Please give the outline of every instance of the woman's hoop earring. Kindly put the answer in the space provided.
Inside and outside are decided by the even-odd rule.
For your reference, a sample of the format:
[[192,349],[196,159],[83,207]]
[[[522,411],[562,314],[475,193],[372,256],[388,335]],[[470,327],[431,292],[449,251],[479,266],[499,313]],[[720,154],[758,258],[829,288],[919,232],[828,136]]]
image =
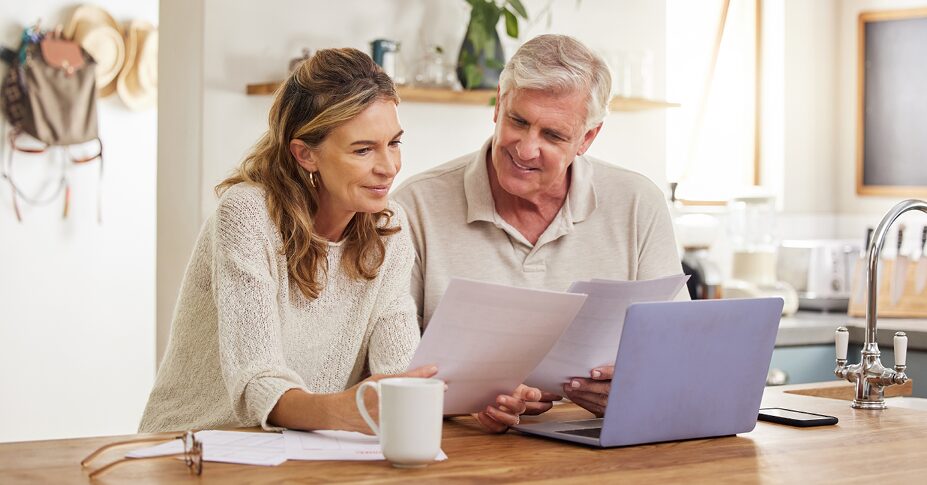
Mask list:
[[318,186],[318,183],[316,177],[316,173],[314,172],[309,172],[309,181],[311,186],[315,188],[319,187]]

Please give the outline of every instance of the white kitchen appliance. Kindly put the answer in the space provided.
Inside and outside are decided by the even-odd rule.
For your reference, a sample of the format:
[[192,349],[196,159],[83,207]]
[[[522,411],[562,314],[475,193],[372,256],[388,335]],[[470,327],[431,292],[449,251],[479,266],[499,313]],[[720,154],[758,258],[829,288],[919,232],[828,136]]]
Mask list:
[[796,289],[799,299],[799,308],[808,310],[831,311],[846,311],[850,296],[855,264],[861,249],[859,240],[849,240],[816,239],[818,240],[790,240],[782,241],[778,254],[776,269],[777,279],[788,283]]

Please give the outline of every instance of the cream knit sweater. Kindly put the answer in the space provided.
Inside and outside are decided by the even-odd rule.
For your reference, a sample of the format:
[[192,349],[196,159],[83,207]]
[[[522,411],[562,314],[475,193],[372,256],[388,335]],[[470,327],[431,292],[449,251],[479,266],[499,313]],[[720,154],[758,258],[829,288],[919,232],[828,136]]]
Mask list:
[[225,192],[214,215],[204,224],[185,275],[173,320],[169,342],[138,431],[153,432],[261,425],[268,430],[267,417],[284,391],[295,388],[314,393],[340,392],[360,381],[367,367],[372,374],[404,372],[420,339],[415,307],[409,289],[414,254],[404,213],[398,205],[389,204],[396,215],[390,225],[401,225],[402,231],[386,238],[386,256],[375,280],[353,280],[340,270],[341,244],[331,243],[328,249],[328,275],[319,298],[309,300],[290,282],[285,257],[279,253],[282,237],[267,212],[263,189],[239,183]]

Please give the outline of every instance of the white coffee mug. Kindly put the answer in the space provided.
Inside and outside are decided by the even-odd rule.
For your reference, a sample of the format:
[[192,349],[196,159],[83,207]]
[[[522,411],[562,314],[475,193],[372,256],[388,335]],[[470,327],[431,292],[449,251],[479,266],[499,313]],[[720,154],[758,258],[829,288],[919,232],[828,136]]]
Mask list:
[[[365,382],[356,390],[356,401],[359,412],[369,426],[379,438],[382,451],[386,459],[398,467],[422,467],[434,461],[440,451],[443,417],[444,382],[437,379],[396,377],[398,378],[385,378],[375,382]],[[379,402],[379,427],[373,420],[367,411],[363,395],[368,387],[377,391]]]

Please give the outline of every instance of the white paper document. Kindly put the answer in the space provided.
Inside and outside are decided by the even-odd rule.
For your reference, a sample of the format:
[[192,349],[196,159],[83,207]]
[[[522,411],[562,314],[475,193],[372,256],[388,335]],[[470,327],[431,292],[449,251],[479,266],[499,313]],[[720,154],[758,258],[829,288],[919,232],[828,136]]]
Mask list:
[[430,321],[408,369],[431,364],[438,365],[438,377],[449,385],[444,400],[444,414],[463,414],[481,411],[500,394],[511,394],[550,350],[577,314],[586,299],[586,295],[520,288],[455,278],[450,283]]
[[[362,461],[385,460],[377,437],[356,432],[342,431],[317,431],[309,432],[286,430],[282,433],[285,441],[287,459],[297,460],[349,460]],[[442,461],[448,459],[444,452],[440,451],[435,461]]]
[[[278,433],[262,433],[208,430],[195,432],[195,437],[203,443],[203,461],[268,466],[275,466],[281,464],[287,459],[283,436]],[[127,457],[136,458],[174,454],[183,452],[183,443],[176,439],[156,446],[135,450],[127,454]]]
[[634,302],[665,301],[674,299],[688,279],[687,275],[679,275],[650,280],[630,281],[594,280],[587,282],[574,282],[567,291],[589,295],[572,323],[541,362],[526,379],[525,384],[556,394],[563,394],[562,385],[572,377],[588,377],[591,369],[604,364],[614,364],[627,307]]

